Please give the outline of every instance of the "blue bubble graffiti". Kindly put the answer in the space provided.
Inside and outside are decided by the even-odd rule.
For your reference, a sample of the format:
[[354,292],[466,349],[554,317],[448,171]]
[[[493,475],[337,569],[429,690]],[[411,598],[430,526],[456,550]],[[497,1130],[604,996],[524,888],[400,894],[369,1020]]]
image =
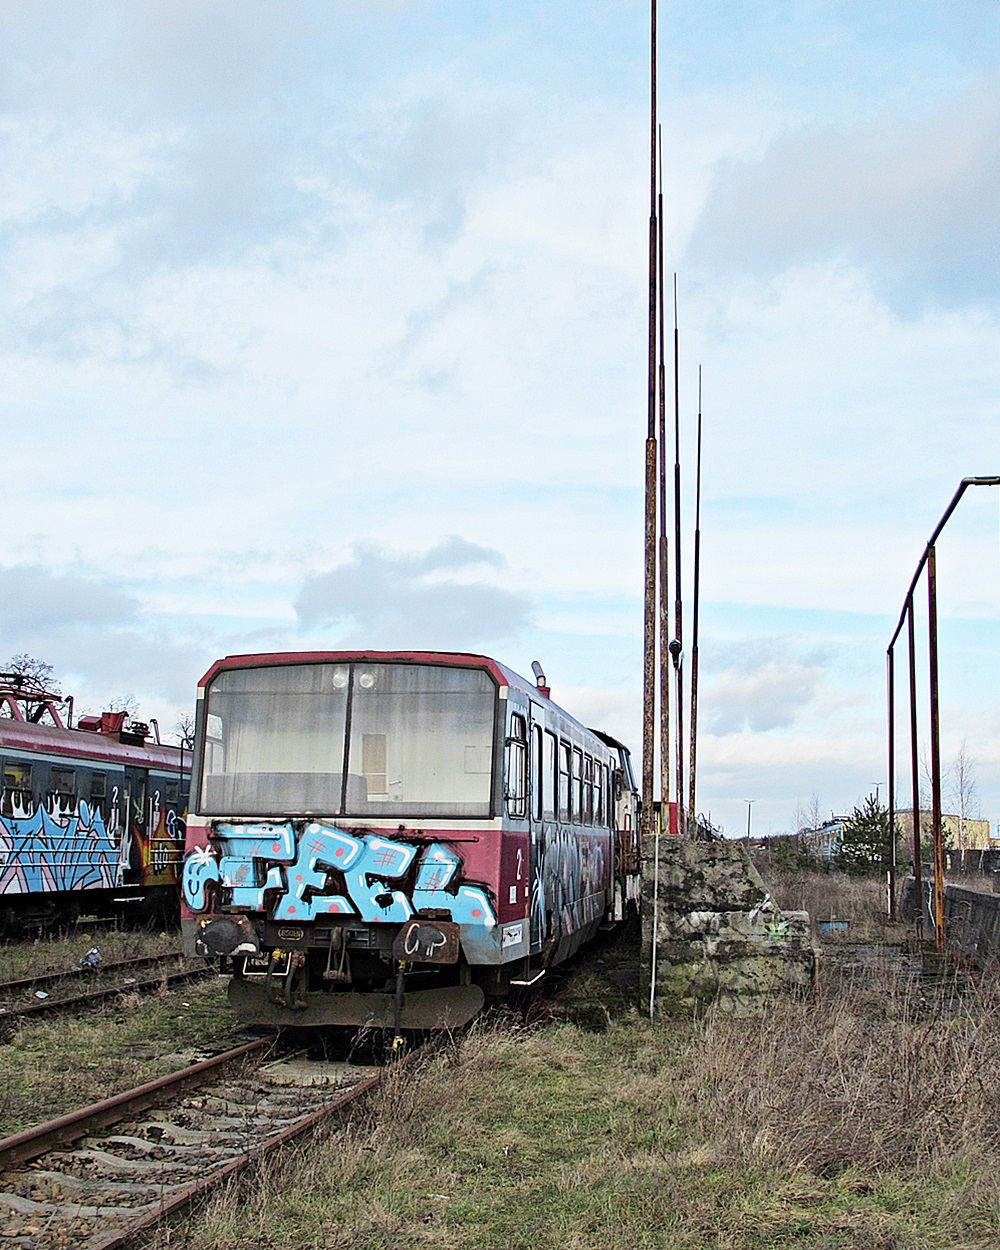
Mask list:
[[[456,883],[463,861],[453,852],[437,842],[424,849],[371,834],[358,837],[334,827],[311,822],[297,843],[292,826],[219,826],[222,855],[217,859],[210,848],[197,848],[186,859],[182,881],[183,894],[192,912],[206,908],[206,888],[211,882],[230,891],[230,905],[263,911],[265,891],[279,888],[282,892],[273,908],[272,919],[305,922],[325,914],[344,914],[375,923],[403,923],[423,908],[449,909],[455,922],[492,928],[496,923],[495,913],[483,888]],[[411,897],[398,885],[419,856],[416,879]],[[330,872],[339,873],[345,892],[331,892]],[[263,872],[264,884],[257,885]]]

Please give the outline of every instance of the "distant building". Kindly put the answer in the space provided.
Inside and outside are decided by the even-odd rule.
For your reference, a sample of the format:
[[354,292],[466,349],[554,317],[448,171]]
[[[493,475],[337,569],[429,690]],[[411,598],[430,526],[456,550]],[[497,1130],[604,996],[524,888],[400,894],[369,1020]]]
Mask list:
[[[987,850],[994,844],[991,840],[989,820],[962,818],[957,815],[942,813],[942,837],[944,846],[951,850]],[[906,845],[912,845],[913,818],[911,809],[895,812],[896,821]],[[921,809],[919,816],[922,835],[925,839],[931,836],[932,812]]]

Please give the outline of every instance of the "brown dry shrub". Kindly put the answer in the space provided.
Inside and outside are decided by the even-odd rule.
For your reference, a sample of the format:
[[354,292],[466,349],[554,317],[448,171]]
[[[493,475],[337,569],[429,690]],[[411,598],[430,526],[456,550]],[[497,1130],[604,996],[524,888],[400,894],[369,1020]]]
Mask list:
[[938,1167],[958,1154],[994,1169],[1000,1162],[1000,1007],[997,991],[979,991],[960,1001],[943,989],[929,1001],[885,970],[862,983],[847,984],[819,994],[813,1001],[775,1000],[761,1018],[742,1021],[715,1015],[705,1022],[693,1055],[686,1093],[697,1108],[699,1127],[719,1159],[755,1158],[764,1164],[790,1168],[804,1165],[818,1175],[833,1176],[853,1166],[865,1169]]
[[887,893],[885,880],[880,876],[852,878],[835,871],[825,872],[798,870],[769,869],[765,863],[759,866],[765,884],[781,909],[808,911],[814,923],[834,918],[849,921],[849,940],[883,940],[887,935]]

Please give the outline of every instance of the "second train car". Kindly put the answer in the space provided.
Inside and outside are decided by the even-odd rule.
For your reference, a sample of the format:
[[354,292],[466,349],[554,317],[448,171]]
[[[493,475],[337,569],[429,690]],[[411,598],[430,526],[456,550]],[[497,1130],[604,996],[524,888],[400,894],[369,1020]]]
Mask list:
[[603,923],[621,920],[638,905],[640,868],[636,789],[627,748],[608,735],[588,729],[551,701],[540,667],[535,685],[491,658],[465,653],[343,651],[233,656],[216,662],[199,684],[191,806],[182,884],[182,923],[186,953],[216,958],[231,975],[230,999],[242,1020],[273,1026],[365,1026],[419,1029],[463,1025],[491,998],[534,981],[592,937]]
[[41,690],[14,672],[0,675],[0,932],[70,923],[81,915],[177,923],[179,873],[184,851],[184,822],[190,773],[190,751],[152,741],[146,724],[130,723],[121,711],[80,717],[75,727],[62,718],[69,701]]

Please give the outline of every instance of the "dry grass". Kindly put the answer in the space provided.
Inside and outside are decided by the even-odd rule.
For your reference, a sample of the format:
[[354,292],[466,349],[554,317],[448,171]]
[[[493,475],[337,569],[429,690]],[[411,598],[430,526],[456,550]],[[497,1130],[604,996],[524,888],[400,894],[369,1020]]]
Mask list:
[[204,1224],[187,1235],[175,1231],[160,1245],[198,1250],[288,1250],[349,1245],[355,1250],[775,1250],[793,1246],[829,1250],[994,1250],[1000,1195],[1000,1009],[985,992],[963,1001],[912,998],[878,959],[853,984],[825,987],[813,1002],[776,1001],[760,1020],[714,1018],[649,1026],[635,1015],[615,1017],[601,1032],[560,1021],[531,1029],[510,1020],[478,1029],[425,1062],[419,1080],[391,1073],[371,1109],[347,1127],[265,1167],[212,1204]]
[[753,1025],[719,1017],[706,1026],[688,1078],[688,1096],[697,1104],[699,1132],[725,1160],[755,1160],[769,1167],[807,1169],[819,1176],[835,1176],[852,1169],[872,1174],[885,1170],[924,1175],[951,1165],[960,1157],[970,1168],[996,1171],[1000,1158],[1000,1008],[995,986],[959,1000],[943,986],[928,997],[900,982],[884,962],[875,964],[863,978],[820,992],[811,1004],[782,999]]
[[888,900],[886,882],[881,876],[852,878],[840,873],[773,869],[765,862],[759,862],[757,866],[767,887],[779,906],[787,910],[806,910],[815,923],[833,918],[849,921],[847,940],[866,941],[905,940],[906,930],[889,925],[887,918]]
[[109,1096],[184,1065],[188,1052],[231,1044],[236,1022],[226,999],[222,980],[212,979],[152,995],[127,995],[84,1015],[22,1022],[0,1047],[0,1136],[10,1134]]
[[0,981],[13,980],[76,969],[82,956],[94,946],[99,948],[106,964],[136,957],[172,952],[180,949],[180,935],[176,932],[165,932],[157,930],[118,928],[114,926],[73,926],[64,932],[25,940],[13,940],[0,944]]

